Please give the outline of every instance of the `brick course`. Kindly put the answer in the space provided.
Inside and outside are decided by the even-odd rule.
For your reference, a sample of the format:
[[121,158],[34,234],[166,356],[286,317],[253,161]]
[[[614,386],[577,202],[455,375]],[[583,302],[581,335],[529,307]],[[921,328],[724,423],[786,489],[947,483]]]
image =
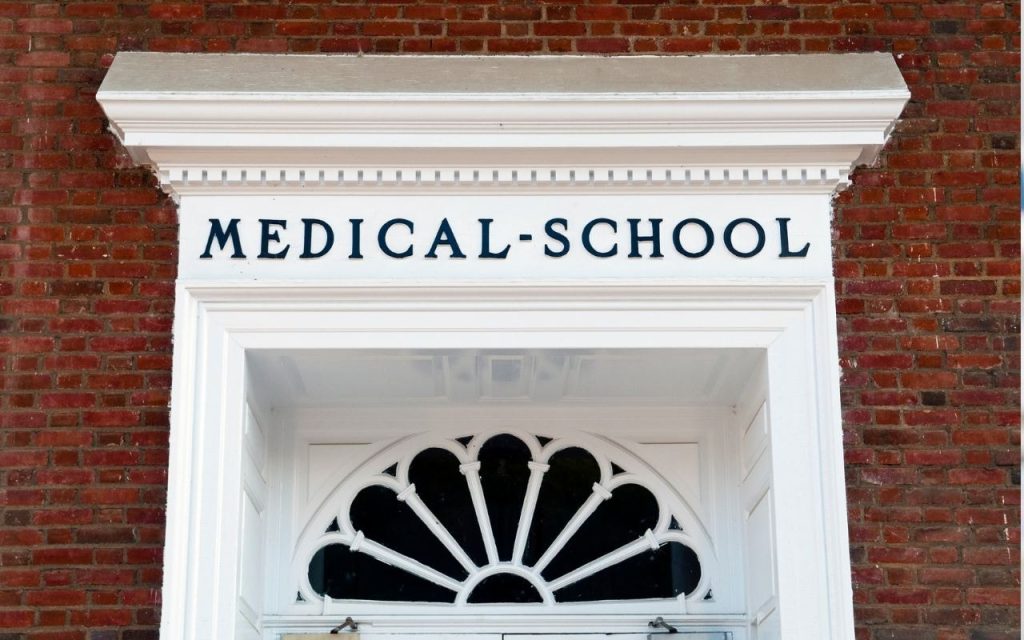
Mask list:
[[1006,640],[1019,637],[1020,455],[1019,3],[981,0],[707,0],[501,1],[467,0],[352,2],[117,2],[84,0],[60,3],[0,2],[0,522],[0,637],[4,640],[141,640],[157,637],[167,450],[167,413],[177,232],[175,209],[145,170],[135,168],[109,132],[93,96],[115,51],[620,54],[677,54],[884,51],[894,53],[914,96],[876,166],[859,170],[835,204],[834,233],[850,524],[858,637],[862,640]]

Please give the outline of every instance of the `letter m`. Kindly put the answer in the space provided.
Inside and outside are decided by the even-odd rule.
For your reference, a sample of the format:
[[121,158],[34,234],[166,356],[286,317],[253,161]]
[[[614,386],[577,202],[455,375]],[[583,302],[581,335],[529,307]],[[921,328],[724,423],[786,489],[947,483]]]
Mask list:
[[205,250],[200,256],[201,259],[207,259],[212,258],[212,247],[216,240],[220,250],[224,250],[229,240],[231,241],[233,250],[231,258],[247,258],[242,251],[238,228],[239,219],[233,217],[228,224],[226,230],[219,219],[209,219],[210,225],[210,231]]

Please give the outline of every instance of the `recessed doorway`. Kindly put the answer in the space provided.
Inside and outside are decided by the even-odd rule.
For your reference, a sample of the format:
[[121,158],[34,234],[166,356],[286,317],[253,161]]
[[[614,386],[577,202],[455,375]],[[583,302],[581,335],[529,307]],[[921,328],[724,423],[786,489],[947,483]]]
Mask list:
[[[660,615],[689,630],[744,633],[746,569],[770,571],[771,562],[743,560],[748,555],[774,553],[762,544],[745,549],[745,540],[771,538],[768,528],[740,536],[748,525],[740,506],[745,482],[766,447],[767,425],[754,426],[759,442],[749,443],[751,422],[764,419],[764,352],[756,349],[454,349],[436,350],[258,351],[248,358],[256,429],[271,446],[248,448],[268,456],[244,469],[266,468],[271,499],[264,519],[269,532],[265,562],[279,567],[262,626],[305,614],[321,621],[352,616],[370,622],[419,610],[462,627],[466,617],[488,616],[496,625],[504,618],[538,613],[558,619],[564,629],[589,628],[586,615],[611,615],[639,629]],[[744,442],[760,450],[741,458]],[[243,566],[262,562],[262,558],[243,559]],[[769,575],[750,582],[772,582]]]
[[[827,289],[813,286],[729,287],[594,285],[565,287],[438,287],[429,289],[188,287],[182,300],[177,402],[174,417],[188,438],[175,444],[169,507],[174,525],[168,533],[169,582],[190,575],[186,609],[211,617],[189,617],[176,624],[214,626],[226,637],[277,640],[285,633],[323,633],[351,615],[366,638],[552,634],[647,634],[656,619],[694,633],[732,633],[735,640],[785,637],[787,627],[829,629],[848,613],[829,592],[845,588],[841,461],[833,377],[820,375],[834,358]],[[380,566],[415,587],[382,595],[373,588]]]

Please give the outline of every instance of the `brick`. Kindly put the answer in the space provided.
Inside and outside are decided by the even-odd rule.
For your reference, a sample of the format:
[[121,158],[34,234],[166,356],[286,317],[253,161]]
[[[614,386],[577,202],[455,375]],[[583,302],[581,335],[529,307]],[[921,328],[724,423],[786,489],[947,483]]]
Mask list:
[[1021,596],[1019,589],[972,588],[967,590],[967,603],[977,605],[988,605],[993,604],[1011,606],[1016,606],[1020,601]]
[[898,548],[900,547],[886,548],[876,547],[869,550],[867,555],[868,561],[880,564],[921,564],[924,560],[926,556],[925,550],[921,548]]
[[473,36],[477,37],[492,36],[499,36],[501,33],[501,25],[493,23],[481,22],[447,22],[445,26],[448,36],[455,37]]
[[800,12],[797,7],[778,5],[766,5],[749,7],[745,10],[747,19],[754,21],[767,20],[785,20],[800,18]]
[[62,566],[77,564],[86,565],[91,563],[93,554],[91,549],[79,548],[63,548],[50,547],[46,548],[32,550],[32,559],[34,563],[39,566],[53,565]]
[[544,37],[557,36],[578,36],[586,33],[586,24],[579,22],[542,22],[534,25],[534,33],[538,36]]
[[81,491],[80,496],[81,501],[86,504],[115,505],[134,504],[138,502],[139,498],[139,492],[137,489],[125,488],[89,488]]
[[81,408],[94,406],[96,402],[96,398],[94,394],[90,393],[49,393],[40,396],[39,405],[43,408],[57,408],[62,409]]
[[931,591],[926,589],[890,589],[879,589],[875,591],[876,602],[900,605],[917,605],[926,604],[931,601]]
[[488,7],[488,18],[493,20],[506,21],[538,21],[543,19],[543,12],[541,7],[537,6],[522,6],[511,5],[507,6],[494,6]]
[[67,606],[75,606],[85,604],[86,600],[84,591],[48,589],[44,591],[30,591],[25,596],[25,604],[40,607]]
[[53,19],[43,18],[26,18],[15,21],[15,30],[19,32],[37,34],[63,34],[72,32],[74,23],[70,20]]
[[203,17],[203,9],[202,5],[181,3],[156,3],[149,6],[148,11],[150,17],[162,20],[188,20],[199,19]]
[[914,451],[907,451],[905,455],[907,464],[924,465],[950,466],[959,464],[963,458],[963,453],[959,450],[918,450]]
[[1002,484],[1006,482],[1005,472],[995,469],[952,469],[949,473],[949,480],[951,484]]
[[917,371],[908,371],[900,374],[900,381],[903,386],[907,388],[917,389],[924,388],[947,388],[956,384],[957,380],[957,376],[955,373],[946,371],[933,371],[929,372]]
[[0,610],[0,628],[11,630],[14,629],[26,628],[32,626],[34,621],[34,613],[30,610]]
[[577,40],[577,51],[584,53],[620,53],[628,51],[629,47],[628,39],[608,37],[606,38],[581,38]]
[[[587,22],[594,21],[624,21],[628,20],[628,8],[619,6],[603,5],[592,6],[582,5],[576,8],[576,15],[577,19]],[[662,17],[670,19],[682,19],[680,15],[671,13],[672,9],[667,7],[662,12]],[[713,10],[706,10],[709,12],[704,17],[713,17]]]
[[15,65],[26,67],[61,67],[69,65],[72,57],[67,53],[56,51],[36,51],[18,55],[15,61]]

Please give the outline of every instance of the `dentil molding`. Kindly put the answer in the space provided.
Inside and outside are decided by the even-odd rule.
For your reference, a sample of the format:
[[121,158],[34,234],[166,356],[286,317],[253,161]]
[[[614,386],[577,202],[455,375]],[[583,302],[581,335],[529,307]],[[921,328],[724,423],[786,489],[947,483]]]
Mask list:
[[872,161],[910,95],[891,56],[884,54],[667,57],[558,57],[326,56],[139,53],[119,52],[97,95],[115,133],[137,162],[150,165],[173,194],[231,191],[307,193],[324,191],[510,188],[519,191],[627,186],[635,189],[832,191],[846,180],[852,166]]

